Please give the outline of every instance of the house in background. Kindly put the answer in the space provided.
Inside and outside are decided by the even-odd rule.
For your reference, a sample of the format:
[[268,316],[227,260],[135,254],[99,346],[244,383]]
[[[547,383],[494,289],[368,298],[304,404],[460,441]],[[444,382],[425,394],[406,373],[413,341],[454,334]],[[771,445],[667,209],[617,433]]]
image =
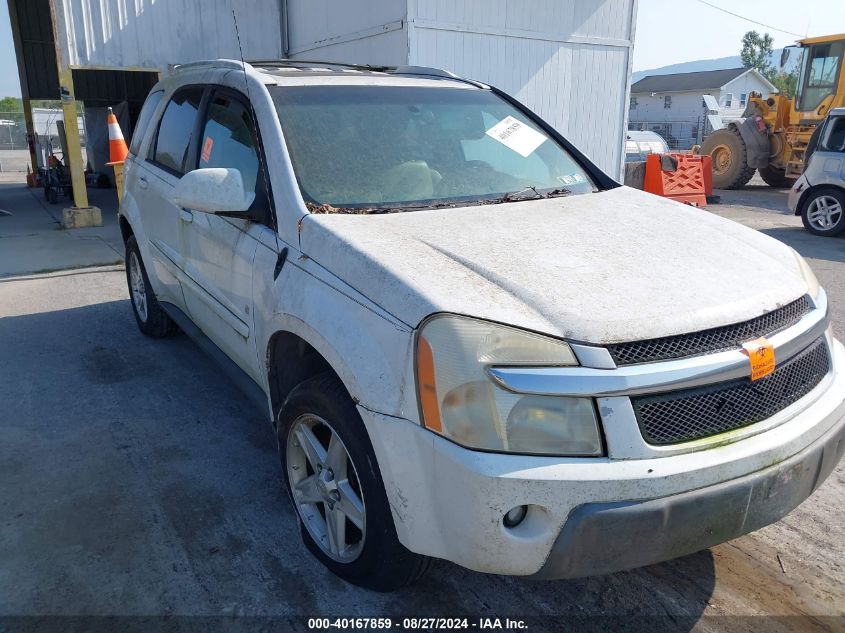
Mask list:
[[740,118],[745,109],[750,94],[755,91],[766,97],[779,91],[757,69],[741,68],[647,76],[632,84],[629,113],[629,130],[653,130],[664,136],[672,149],[689,149],[710,132],[706,117],[708,111],[703,99],[704,94],[712,96],[719,104],[719,113],[724,120]]

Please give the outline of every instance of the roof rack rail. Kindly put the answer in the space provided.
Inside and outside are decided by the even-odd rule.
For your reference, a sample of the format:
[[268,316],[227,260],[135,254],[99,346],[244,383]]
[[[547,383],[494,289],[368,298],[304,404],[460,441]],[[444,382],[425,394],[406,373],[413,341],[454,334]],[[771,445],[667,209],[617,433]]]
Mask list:
[[256,67],[312,67],[316,66],[345,68],[364,71],[436,77],[460,81],[481,88],[490,88],[486,84],[459,76],[449,71],[437,68],[413,65],[401,66],[395,66],[360,64],[327,61],[292,59],[279,59],[275,60],[251,60],[246,63]]
[[253,66],[264,67],[299,67],[303,66],[307,67],[320,66],[336,67],[375,72],[390,72],[395,67],[379,65],[358,64],[338,62],[311,60],[289,59],[276,59],[274,60],[249,60],[247,63]]
[[191,68],[196,68],[206,66],[223,67],[227,68],[242,69],[246,66],[249,67],[249,62],[242,62],[237,60],[223,59],[217,59],[213,60],[208,60],[189,62],[182,64],[174,64],[171,70],[176,71]]

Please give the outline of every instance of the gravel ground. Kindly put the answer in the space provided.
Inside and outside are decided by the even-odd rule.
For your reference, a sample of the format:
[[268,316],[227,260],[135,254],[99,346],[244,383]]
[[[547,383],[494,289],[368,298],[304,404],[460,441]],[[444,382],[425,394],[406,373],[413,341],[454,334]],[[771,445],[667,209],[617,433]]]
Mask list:
[[[0,280],[0,525],[0,616],[135,616],[142,619],[81,621],[80,630],[152,630],[180,625],[182,631],[215,628],[308,630],[307,616],[403,617],[427,615],[502,618],[528,618],[529,630],[586,629],[739,631],[780,630],[845,631],[845,466],[841,465],[813,497],[782,521],[743,538],[685,558],[639,570],[583,580],[540,582],[474,573],[442,561],[416,586],[388,595],[370,593],[342,583],[315,563],[300,542],[294,513],[282,489],[274,439],[268,424],[184,336],[156,341],[141,336],[133,322],[121,267],[59,272],[27,279]],[[806,256],[830,294],[838,336],[845,336],[845,240],[826,240],[805,234],[796,218],[776,213],[785,206],[785,192],[750,188],[740,193],[727,192],[715,211],[789,242]],[[0,631],[41,626],[67,628],[73,620],[8,619],[0,617]],[[268,621],[231,616],[276,616]]]

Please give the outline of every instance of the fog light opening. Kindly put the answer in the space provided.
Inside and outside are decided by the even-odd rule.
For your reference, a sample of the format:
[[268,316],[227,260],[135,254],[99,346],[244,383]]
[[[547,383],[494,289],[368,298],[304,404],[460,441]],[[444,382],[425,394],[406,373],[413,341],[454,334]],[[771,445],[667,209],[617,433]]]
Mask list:
[[526,517],[528,508],[525,504],[521,506],[517,506],[506,513],[503,518],[503,525],[508,528],[513,528],[519,525]]

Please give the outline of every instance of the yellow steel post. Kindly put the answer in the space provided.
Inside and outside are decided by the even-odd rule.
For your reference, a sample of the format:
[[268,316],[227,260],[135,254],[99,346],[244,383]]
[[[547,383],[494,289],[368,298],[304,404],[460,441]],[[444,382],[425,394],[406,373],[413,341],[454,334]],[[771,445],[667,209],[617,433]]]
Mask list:
[[59,68],[59,79],[61,95],[61,102],[67,143],[67,147],[63,148],[66,153],[66,157],[71,174],[74,201],[76,208],[85,208],[89,207],[84,171],[80,140],[77,122],[78,115],[73,90],[72,73],[71,69],[63,69]]
[[103,226],[100,208],[89,206],[79,134],[77,119],[76,101],[74,91],[72,72],[65,52],[66,44],[59,36],[60,30],[57,21],[56,0],[49,0],[53,36],[55,47],[59,86],[67,145],[64,149],[67,166],[70,170],[74,202],[74,206],[63,210],[63,224],[65,228],[78,228],[96,226]]
[[118,203],[119,207],[122,202],[123,176],[124,166],[124,162],[113,164],[115,179],[115,186],[117,190]]

